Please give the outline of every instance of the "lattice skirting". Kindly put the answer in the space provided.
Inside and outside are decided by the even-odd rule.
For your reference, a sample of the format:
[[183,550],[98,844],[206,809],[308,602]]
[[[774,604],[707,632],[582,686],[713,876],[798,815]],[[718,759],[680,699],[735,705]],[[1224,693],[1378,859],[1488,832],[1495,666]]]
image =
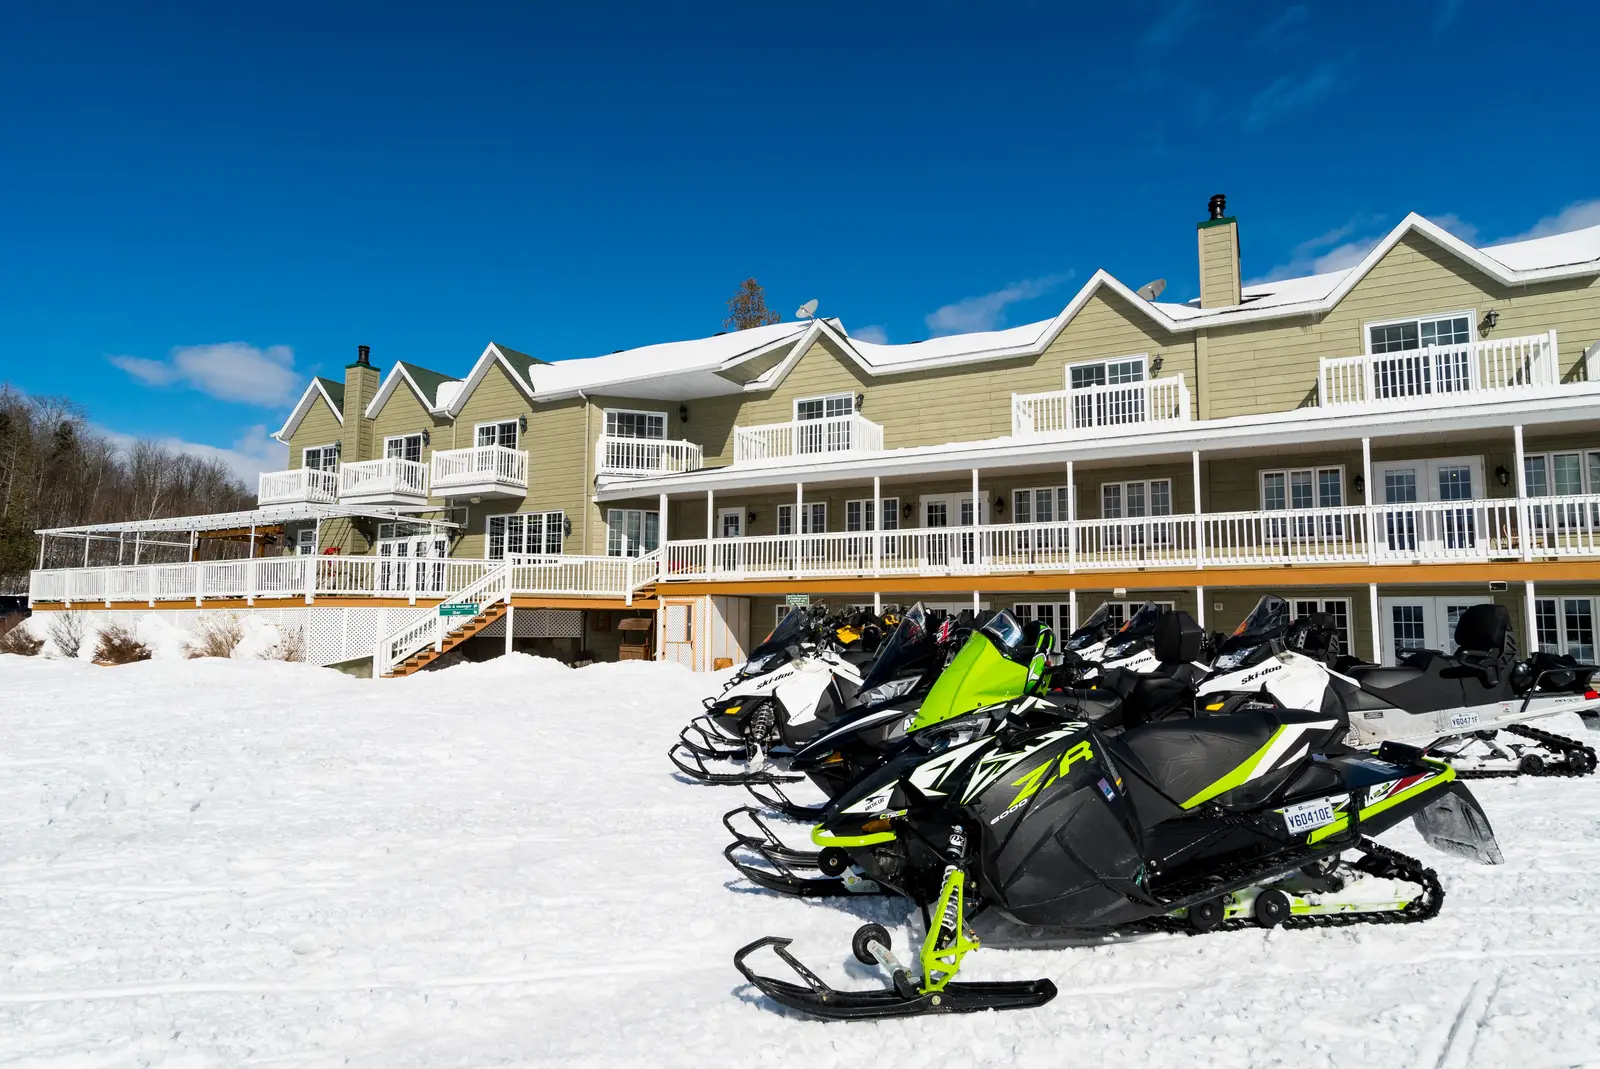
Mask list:
[[[155,615],[163,622],[196,636],[200,635],[207,620],[214,620],[223,615],[235,615],[241,622],[252,619],[271,624],[282,633],[300,629],[306,664],[327,665],[372,656],[379,626],[387,624],[383,617],[392,610],[364,607],[311,607],[290,608],[244,608],[221,611],[213,609],[164,610]],[[100,611],[83,609],[91,628],[96,631],[113,623],[128,624],[131,614],[125,610]],[[393,610],[397,624],[403,610]]]
[[[517,608],[514,613],[514,635],[519,638],[581,638],[583,631],[583,610]],[[503,616],[478,633],[486,637],[504,637],[505,622]]]

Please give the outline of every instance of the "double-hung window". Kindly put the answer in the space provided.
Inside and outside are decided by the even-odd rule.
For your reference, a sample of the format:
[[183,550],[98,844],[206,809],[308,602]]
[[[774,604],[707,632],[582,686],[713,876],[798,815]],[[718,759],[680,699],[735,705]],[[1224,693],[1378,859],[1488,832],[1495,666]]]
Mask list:
[[487,537],[486,554],[489,559],[501,559],[511,556],[552,556],[561,555],[565,530],[565,518],[562,510],[492,516],[487,519],[486,533]]
[[[1600,496],[1600,450],[1574,450],[1560,452],[1529,454],[1524,457],[1526,491],[1529,498],[1577,498],[1588,495]],[[1532,507],[1532,519],[1535,530],[1587,530],[1592,534],[1600,531],[1600,500],[1587,504],[1581,501],[1546,501]]]
[[[1309,512],[1319,509],[1336,510],[1343,506],[1344,469],[1341,465],[1290,469],[1260,471],[1261,509],[1267,512],[1290,510]],[[1264,526],[1267,539],[1281,543],[1292,538],[1337,537],[1343,534],[1343,516],[1336,515],[1301,515],[1290,518],[1268,518]]]
[[666,438],[666,413],[657,412],[615,409],[605,409],[605,433],[608,437],[661,440]]
[[477,425],[475,432],[475,445],[479,447],[494,446],[515,449],[518,443],[519,424],[517,419]]
[[393,436],[385,438],[385,457],[389,459],[401,459],[413,462],[420,462],[422,457],[423,443],[423,437],[421,433]]
[[1068,489],[1064,486],[1015,489],[1012,495],[1012,521],[1018,525],[1055,525],[1046,529],[1016,531],[1015,536],[1017,550],[1025,552],[1066,547],[1068,536],[1066,525],[1069,517]]
[[855,396],[851,392],[797,399],[794,404],[794,450],[800,454],[850,450],[856,447],[854,422],[846,418],[855,413]]
[[[827,529],[827,507],[825,502],[805,502],[801,508],[801,534],[818,534],[825,533]],[[784,504],[777,507],[777,532],[780,536],[796,534],[794,522],[795,512],[795,504]]]
[[[875,509],[872,499],[849,500],[845,504],[845,530],[849,532],[865,532],[877,530],[895,530],[899,529],[900,509],[899,499],[894,497],[882,498],[881,511]],[[876,519],[881,513],[882,518],[881,527]]]
[[1377,398],[1407,397],[1467,390],[1471,387],[1473,326],[1473,313],[1460,312],[1431,318],[1409,319],[1366,325],[1368,352],[1373,355],[1373,373],[1374,393]]
[[[1170,478],[1147,480],[1103,483],[1101,487],[1101,514],[1104,519],[1138,520],[1145,517],[1168,516],[1172,515],[1172,486]],[[1104,531],[1103,536],[1110,545],[1144,544],[1146,530],[1150,531],[1150,542],[1159,545],[1169,544],[1173,536],[1170,524],[1129,524],[1116,525]]]
[[338,463],[338,449],[336,445],[324,445],[303,449],[303,467],[321,471],[335,471]]
[[660,545],[659,512],[630,509],[608,509],[607,514],[607,555],[617,557],[639,557],[655,551]]
[[1073,429],[1088,428],[1143,422],[1147,418],[1145,389],[1142,384],[1146,377],[1147,357],[1145,353],[1105,360],[1072,364],[1066,367],[1067,386],[1071,396]]

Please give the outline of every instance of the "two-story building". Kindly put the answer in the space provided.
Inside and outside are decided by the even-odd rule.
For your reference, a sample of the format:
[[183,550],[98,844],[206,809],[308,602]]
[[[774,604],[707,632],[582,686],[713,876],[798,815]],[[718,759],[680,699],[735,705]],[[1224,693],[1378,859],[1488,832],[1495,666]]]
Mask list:
[[548,362],[491,342],[463,375],[398,363],[381,374],[363,348],[341,382],[313,379],[277,435],[290,446],[290,470],[262,475],[260,528],[303,555],[273,561],[286,575],[270,592],[236,567],[218,589],[198,573],[169,598],[138,567],[55,569],[34,574],[34,607],[248,607],[292,596],[310,628],[341,629],[320,659],[372,657],[379,671],[418,664],[470,632],[473,642],[609,656],[620,616],[657,611],[658,654],[706,667],[764,633],[791,594],[833,602],[1007,606],[1067,628],[1098,603],[1172,602],[1213,628],[1232,627],[1262,592],[1282,593],[1300,610],[1333,612],[1356,654],[1389,661],[1406,648],[1448,646],[1456,613],[1491,599],[1511,608],[1524,640],[1593,659],[1600,584],[1600,228],[1478,249],[1412,214],[1349,270],[1244,286],[1237,224],[1216,197],[1196,231],[1200,298],[1173,304],[1097,271],[1053,319],[1002,330],[890,346],[853,337],[837,319],[808,319],[591,357]]

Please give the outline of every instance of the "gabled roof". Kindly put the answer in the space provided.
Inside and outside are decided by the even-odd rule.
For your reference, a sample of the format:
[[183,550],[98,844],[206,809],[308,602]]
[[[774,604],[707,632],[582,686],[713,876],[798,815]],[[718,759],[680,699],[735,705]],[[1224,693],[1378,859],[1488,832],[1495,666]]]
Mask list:
[[326,402],[341,426],[343,422],[342,410],[344,395],[344,384],[319,376],[314,376],[296,404],[285,423],[272,437],[286,444],[319,397]]
[[397,361],[382,383],[363,414],[369,419],[375,417],[402,381],[408,384],[426,409],[433,413],[441,412],[449,398],[440,397],[445,387],[457,381],[450,377],[412,363]]

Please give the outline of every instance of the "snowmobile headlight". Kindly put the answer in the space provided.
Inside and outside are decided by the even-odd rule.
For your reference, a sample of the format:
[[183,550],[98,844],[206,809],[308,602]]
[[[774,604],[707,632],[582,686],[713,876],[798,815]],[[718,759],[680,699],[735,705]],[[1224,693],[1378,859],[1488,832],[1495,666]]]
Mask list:
[[1245,666],[1266,646],[1254,645],[1219,654],[1212,664],[1213,671],[1230,671]]
[[772,651],[747,661],[741,670],[741,675],[748,676],[759,674],[774,666],[782,655],[782,651]]
[[1128,654],[1138,642],[1134,640],[1126,640],[1119,643],[1109,645],[1104,649],[1103,660],[1108,661],[1118,659]]
[[917,677],[912,676],[886,682],[861,692],[857,697],[858,705],[880,704],[895,700],[911,692],[917,684]]

